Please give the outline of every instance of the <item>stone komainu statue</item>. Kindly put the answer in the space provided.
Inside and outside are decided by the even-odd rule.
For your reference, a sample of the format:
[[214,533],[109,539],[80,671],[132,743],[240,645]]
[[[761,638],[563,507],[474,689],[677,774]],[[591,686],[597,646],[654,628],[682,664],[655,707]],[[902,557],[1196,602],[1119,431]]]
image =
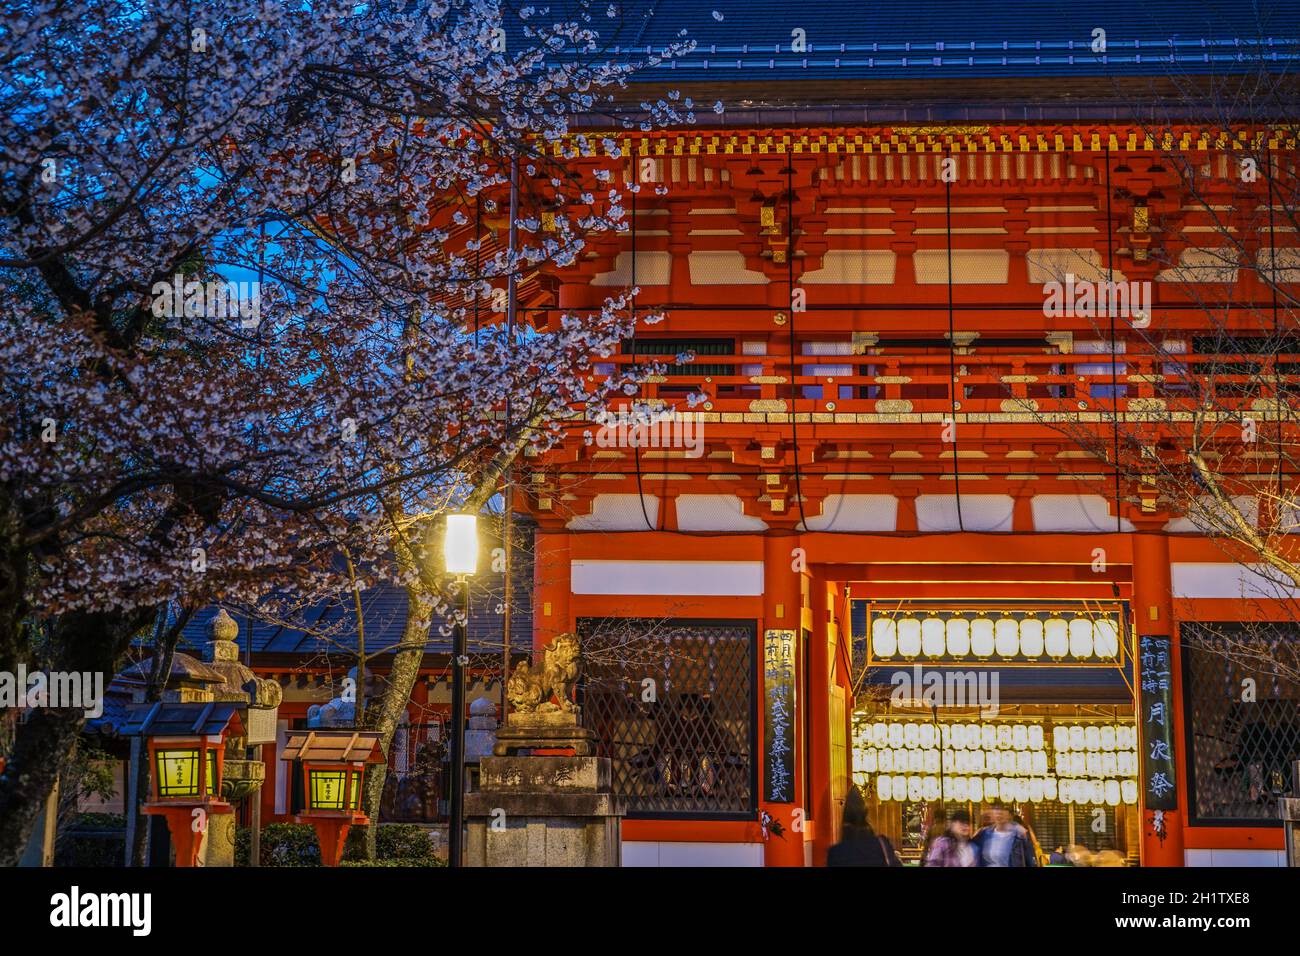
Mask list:
[[576,713],[578,709],[573,700],[573,692],[576,685],[578,673],[579,645],[576,635],[568,633],[558,636],[544,651],[542,667],[531,667],[527,661],[520,662],[510,676],[507,686],[507,697],[514,711],[524,713],[535,712],[542,713],[559,712]]

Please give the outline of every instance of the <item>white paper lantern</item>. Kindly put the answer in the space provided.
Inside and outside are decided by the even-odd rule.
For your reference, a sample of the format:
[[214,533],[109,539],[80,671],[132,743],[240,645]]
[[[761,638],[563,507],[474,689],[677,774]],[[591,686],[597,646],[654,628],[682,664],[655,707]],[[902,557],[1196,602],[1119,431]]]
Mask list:
[[1116,725],[1116,750],[1131,750],[1135,748],[1136,744],[1136,731],[1132,726],[1126,725]]
[[1100,728],[1099,732],[1100,742],[1101,750],[1112,751],[1116,749],[1116,734],[1115,727],[1111,725],[1105,725]]
[[1020,652],[1024,657],[1032,659],[1040,658],[1044,652],[1044,632],[1043,623],[1037,616],[1030,615],[1022,619],[1019,625],[1019,636]]
[[889,725],[883,722],[876,722],[871,725],[871,737],[872,743],[877,749],[887,746],[889,741]]
[[1069,654],[1069,632],[1067,622],[1055,613],[1044,623],[1044,649],[1048,656],[1056,660],[1061,660]]
[[1020,650],[1019,623],[1009,615],[1004,615],[997,620],[995,627],[995,649],[998,656],[1004,659],[1009,659],[1017,657]]
[[1020,751],[1015,752],[1016,768],[1016,774],[1024,776],[1028,776],[1033,773],[1032,754],[1027,751]]
[[992,656],[995,650],[994,623],[982,614],[971,622],[970,631],[971,652],[977,659],[984,660]]
[[1029,780],[1029,800],[1036,803],[1043,801],[1045,795],[1044,782],[1040,777],[1035,777]]
[[1086,754],[1086,774],[1091,777],[1100,776],[1102,772],[1102,758],[1100,753],[1091,751]]
[[1085,740],[1085,731],[1082,725],[1072,725],[1069,729],[1070,749],[1073,751],[1081,751],[1086,749]]
[[1009,776],[1000,777],[998,783],[1000,797],[1004,801],[1014,801],[1016,798],[1015,779]]
[[1133,776],[1136,771],[1136,758],[1134,753],[1130,751],[1120,751],[1115,754],[1116,760],[1116,768],[1118,776]]
[[872,623],[872,652],[875,657],[886,659],[894,657],[897,653],[898,646],[896,622],[892,618],[886,617],[878,617]]
[[1045,742],[1044,737],[1044,728],[1040,725],[1035,724],[1028,727],[1028,740],[1030,749],[1035,750],[1042,750]]
[[1125,804],[1136,804],[1138,801],[1138,787],[1136,781],[1130,780],[1125,780],[1121,782],[1121,791],[1122,799]]
[[986,751],[992,751],[997,749],[997,731],[994,725],[985,724],[980,726],[981,740],[981,746]]
[[1084,729],[1084,744],[1086,749],[1095,751],[1101,749],[1100,728],[1094,724],[1089,724]]
[[981,773],[985,772],[987,760],[984,750],[974,750],[970,752],[970,765],[971,772],[977,773]]
[[888,742],[889,746],[895,749],[900,749],[903,745],[903,728],[901,724],[897,723],[892,723],[888,725]]
[[1012,745],[1012,734],[1011,727],[1006,724],[1001,724],[996,726],[996,733],[997,747],[1000,749],[1009,749]]
[[910,773],[920,774],[924,769],[924,752],[919,750],[907,750],[907,768]]
[[1061,779],[1058,784],[1058,797],[1060,802],[1068,804],[1073,802],[1074,790],[1074,781],[1067,779]]
[[921,652],[921,622],[914,617],[908,616],[900,620],[897,627],[898,653],[904,658],[910,660],[916,658]]
[[919,743],[922,748],[933,748],[938,745],[939,737],[938,729],[932,724],[926,724],[919,725]]
[[1086,753],[1082,751],[1075,751],[1070,753],[1070,770],[1071,776],[1080,777],[1084,776],[1087,772]]
[[890,801],[893,799],[892,792],[892,778],[890,775],[882,774],[876,777],[875,784],[876,794],[879,800],[884,801]]
[[903,739],[904,745],[910,749],[915,749],[919,744],[920,731],[918,725],[914,723],[908,723],[903,725]]
[[1050,800],[1056,800],[1058,795],[1058,781],[1056,777],[1045,777],[1043,781],[1045,799]]
[[862,765],[861,770],[868,773],[876,773],[878,769],[878,759],[877,761],[878,752],[873,748],[862,752]]
[[1070,653],[1074,658],[1082,660],[1092,658],[1094,647],[1092,622],[1086,617],[1076,617],[1069,622],[1069,643]]
[[940,796],[940,782],[937,776],[930,775],[923,778],[923,787],[922,794],[924,800],[937,800]]
[[967,788],[968,799],[973,802],[981,802],[984,798],[984,789],[982,777],[969,777],[966,784]]
[[1098,779],[1091,780],[1091,802],[1095,804],[1100,804],[1104,803],[1106,798],[1105,785],[1105,781]]
[[951,787],[945,787],[945,790],[950,791],[951,796],[957,803],[966,802],[969,798],[969,785],[966,777],[959,776],[953,779]]
[[999,788],[998,779],[994,777],[985,777],[983,780],[984,800],[994,801],[999,799]]
[[1040,776],[1046,775],[1048,771],[1048,760],[1046,751],[1030,751],[1031,763],[1031,773]]
[[940,658],[944,656],[946,644],[946,629],[945,622],[937,617],[927,617],[922,623],[921,631],[922,639],[922,651],[927,658]]
[[1003,775],[1010,776],[1016,773],[1016,755],[1014,751],[997,751],[996,756],[998,767],[998,772]]
[[1029,740],[1028,727],[1023,724],[1015,724],[1012,729],[1012,748],[1019,750],[1025,750],[1029,749]]
[[894,766],[893,751],[887,749],[877,750],[877,770],[882,773],[892,773]]
[[926,773],[935,774],[941,772],[941,766],[940,753],[937,749],[922,750],[923,759],[923,768]]
[[1096,657],[1105,660],[1112,660],[1118,657],[1119,651],[1119,637],[1117,623],[1109,618],[1100,618],[1093,623],[1093,650]]
[[1115,752],[1102,752],[1101,757],[1102,775],[1110,777],[1117,776],[1118,772],[1117,758]]
[[965,617],[955,616],[946,621],[946,647],[948,655],[955,658],[961,658],[967,656],[970,651],[970,623]]
[[1058,753],[1070,750],[1069,728],[1063,725],[1055,725],[1053,732],[1053,749]]
[[[952,726],[951,733],[951,737],[954,747],[960,749],[965,749],[972,746],[970,729],[970,725],[960,723]],[[975,738],[974,743],[978,744],[978,734],[974,734]]]
[[1030,799],[1030,790],[1029,781],[1024,778],[1020,778],[1014,781],[1014,786],[1015,800],[1022,803]]
[[907,799],[913,802],[920,801],[923,797],[923,784],[921,775],[907,776],[906,791]]

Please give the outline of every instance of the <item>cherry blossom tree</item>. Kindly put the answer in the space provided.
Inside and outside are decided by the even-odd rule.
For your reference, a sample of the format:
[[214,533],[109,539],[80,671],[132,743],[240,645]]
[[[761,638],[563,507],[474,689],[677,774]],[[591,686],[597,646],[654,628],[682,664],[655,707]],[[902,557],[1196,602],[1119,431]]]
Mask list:
[[[111,674],[163,604],[260,603],[271,593],[310,595],[383,578],[427,596],[442,587],[424,554],[401,543],[448,506],[476,506],[492,494],[515,454],[547,443],[570,405],[600,402],[587,365],[628,334],[622,301],[583,315],[554,314],[544,323],[505,323],[493,305],[539,262],[572,262],[592,234],[620,226],[627,189],[613,141],[570,133],[570,118],[600,108],[639,64],[611,63],[604,50],[623,30],[617,8],[568,3],[564,19],[484,0],[378,5],[270,0],[18,1],[0,13],[0,433],[0,671],[25,665]],[[80,710],[35,707],[19,725],[0,784],[0,863],[14,863],[84,721]],[[511,244],[483,223],[500,218],[513,171],[520,202]],[[690,104],[670,97],[635,122],[689,122]]]

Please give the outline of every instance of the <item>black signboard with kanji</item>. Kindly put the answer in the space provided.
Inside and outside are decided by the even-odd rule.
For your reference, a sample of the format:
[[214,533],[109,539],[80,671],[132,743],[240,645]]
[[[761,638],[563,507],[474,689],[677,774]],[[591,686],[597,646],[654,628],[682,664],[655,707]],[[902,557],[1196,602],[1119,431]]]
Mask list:
[[1143,804],[1146,809],[1168,811],[1177,810],[1176,773],[1173,748],[1174,731],[1173,688],[1171,641],[1168,636],[1147,636],[1139,637],[1139,725],[1143,751],[1142,760]]
[[766,630],[764,641],[764,720],[763,755],[764,799],[772,803],[791,803],[795,800],[794,787],[796,688],[795,660],[796,635],[793,630]]

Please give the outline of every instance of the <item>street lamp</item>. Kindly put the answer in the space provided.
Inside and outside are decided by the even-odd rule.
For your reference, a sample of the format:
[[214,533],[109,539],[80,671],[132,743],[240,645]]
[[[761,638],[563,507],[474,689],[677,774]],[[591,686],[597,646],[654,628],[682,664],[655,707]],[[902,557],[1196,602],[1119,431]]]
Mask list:
[[478,556],[477,516],[473,514],[448,514],[444,542],[444,553],[446,573],[457,577],[463,593],[463,617],[456,625],[453,642],[452,734],[451,747],[452,776],[449,812],[449,866],[460,867],[462,855],[465,778],[465,670],[467,662],[467,631],[470,609],[468,576],[476,572]]

